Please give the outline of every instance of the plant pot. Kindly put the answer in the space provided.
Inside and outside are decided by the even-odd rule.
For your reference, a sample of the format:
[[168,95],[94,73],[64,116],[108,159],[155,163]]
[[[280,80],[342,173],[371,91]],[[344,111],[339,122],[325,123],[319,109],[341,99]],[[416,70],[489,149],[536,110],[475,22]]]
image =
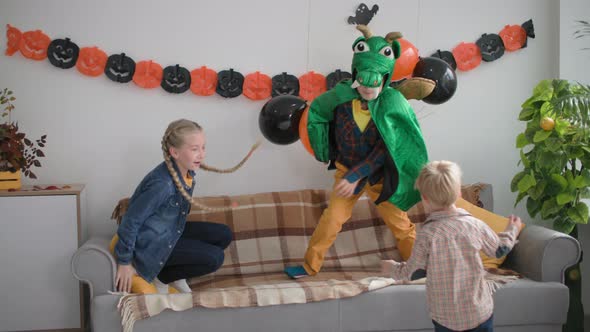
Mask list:
[[15,172],[1,171],[0,172],[0,190],[13,189],[20,189],[21,187],[21,171],[19,170]]

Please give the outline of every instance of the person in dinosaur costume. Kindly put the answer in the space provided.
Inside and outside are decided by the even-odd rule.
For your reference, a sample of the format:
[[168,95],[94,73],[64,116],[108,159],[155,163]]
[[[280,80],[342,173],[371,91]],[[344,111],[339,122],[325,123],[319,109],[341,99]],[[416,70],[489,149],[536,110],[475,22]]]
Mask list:
[[403,259],[407,260],[411,254],[416,232],[415,227],[405,212],[420,200],[420,194],[414,187],[414,183],[422,167],[428,160],[427,151],[417,119],[403,92],[417,100],[429,94],[435,86],[430,80],[409,80],[406,84],[395,89],[389,86],[395,62],[401,53],[400,43],[396,40],[402,36],[399,32],[392,32],[383,37],[373,35],[366,26],[358,24],[357,28],[364,34],[353,43],[352,79],[343,81],[327,92],[317,97],[308,108],[308,134],[311,146],[318,161],[330,163],[329,169],[336,168],[334,190],[308,245],[303,266],[286,267],[285,272],[292,278],[318,274],[323,263],[325,253],[333,243],[345,222],[350,218],[354,204],[364,192],[375,202],[379,213],[396,238],[398,248]]

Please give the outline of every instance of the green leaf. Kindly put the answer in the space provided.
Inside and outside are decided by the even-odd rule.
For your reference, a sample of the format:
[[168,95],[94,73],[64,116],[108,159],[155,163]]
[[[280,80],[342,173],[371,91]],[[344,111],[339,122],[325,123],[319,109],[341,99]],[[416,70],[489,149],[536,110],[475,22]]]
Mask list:
[[516,199],[514,206],[515,207],[519,204],[521,200],[529,194],[525,193],[519,193]]
[[568,203],[573,201],[575,198],[575,196],[570,193],[561,193],[557,195],[556,200],[558,205],[562,206]]
[[525,168],[529,168],[531,163],[529,159],[526,156],[522,149],[520,151],[520,155],[521,161],[523,164]]
[[540,110],[541,117],[547,116],[551,116],[551,112],[553,111],[553,105],[549,102],[545,102],[542,106]]
[[559,218],[554,221],[553,228],[557,231],[567,234],[570,234],[571,232],[574,228],[576,224],[569,218]]
[[557,137],[549,137],[549,138],[545,140],[545,144],[548,150],[552,152],[554,152],[558,150],[562,147],[561,139]]
[[574,188],[579,189],[584,188],[590,186],[590,173],[586,170],[584,170],[581,175],[576,176],[573,182],[573,184]]
[[516,174],[513,178],[511,182],[511,192],[516,192],[518,189],[518,185],[519,181],[523,178],[526,173],[524,171]]
[[542,205],[541,212],[541,218],[546,219],[550,216],[558,212],[561,208],[562,207],[557,204],[557,202],[555,198],[551,198],[543,203]]
[[551,178],[554,182],[558,184],[561,189],[561,190],[565,190],[567,188],[568,184],[568,182],[566,178],[559,174],[551,174]]
[[590,188],[583,188],[580,192],[580,198],[583,199],[590,199]]
[[535,108],[530,107],[526,107],[522,109],[518,117],[519,120],[522,121],[528,121],[532,119],[535,112]]
[[567,210],[567,214],[571,219],[577,223],[582,224],[587,224],[588,222],[589,212],[588,207],[585,203],[581,202],[577,202],[576,206],[572,207]]
[[534,177],[529,174],[527,174],[523,176],[523,177],[518,183],[517,187],[518,187],[519,192],[527,192],[529,188],[530,188],[536,185],[536,181]]
[[570,124],[569,122],[561,119],[557,119],[556,122],[556,124],[554,130],[560,135],[558,136],[563,136],[566,132]]
[[538,100],[540,100],[547,101],[551,99],[553,94],[553,88],[552,81],[550,80],[543,80],[534,88],[533,93],[533,95],[536,96]]
[[527,138],[525,134],[526,133],[522,133],[518,135],[516,141],[516,147],[518,148],[522,148],[531,143]]
[[552,131],[546,131],[542,129],[540,130],[538,130],[535,134],[533,140],[534,143],[538,143],[543,141],[549,137],[551,135]]
[[539,155],[538,160],[539,166],[540,166],[546,169],[561,169],[560,165],[559,164],[559,154],[554,153],[549,151],[544,151]]
[[573,159],[577,159],[583,157],[584,153],[584,151],[581,147],[577,146],[575,146],[570,148],[568,152],[568,154],[569,158]]
[[537,200],[535,200],[529,197],[526,204],[527,211],[531,217],[532,218],[534,218],[536,215],[541,209],[541,202]]
[[545,188],[548,182],[544,180],[540,180],[535,186],[530,188],[527,192],[531,197],[532,199],[537,200],[543,196]]

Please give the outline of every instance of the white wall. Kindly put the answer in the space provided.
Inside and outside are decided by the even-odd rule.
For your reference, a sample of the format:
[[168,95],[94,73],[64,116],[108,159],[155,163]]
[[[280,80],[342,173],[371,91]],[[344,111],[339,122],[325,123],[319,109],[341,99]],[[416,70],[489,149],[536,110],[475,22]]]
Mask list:
[[[560,38],[559,47],[560,51],[559,72],[559,77],[565,79],[579,82],[588,85],[590,84],[590,50],[583,50],[583,48],[590,48],[590,36],[576,39],[573,33],[580,29],[580,25],[575,21],[590,21],[590,3],[586,0],[560,0]],[[584,310],[586,314],[590,313],[590,286],[587,281],[590,281],[590,263],[586,254],[586,259],[581,263],[582,275],[584,281],[582,291],[582,299],[585,306]],[[582,249],[587,253],[590,252],[590,230],[587,225],[579,227],[579,239],[582,245]],[[590,200],[585,202],[590,205]]]
[[[205,127],[208,138],[208,164],[226,168],[237,162],[259,136],[258,113],[264,102],[253,102],[242,96],[227,100],[218,96],[200,97],[191,94],[171,95],[160,89],[145,91],[132,84],[122,85],[110,81],[104,76],[88,78],[72,70],[57,69],[46,62],[33,62],[18,54],[12,57],[0,56],[0,87],[12,88],[18,98],[14,117],[30,136],[49,135],[43,167],[36,171],[40,183],[83,183],[87,184],[88,216],[85,221],[91,234],[113,234],[115,226],[108,216],[118,199],[131,193],[143,176],[162,159],[159,144],[162,133],[169,121],[182,117],[194,119]],[[342,0],[278,1],[167,1],[166,5],[154,5],[141,1],[9,1],[0,2],[0,27],[9,23],[23,30],[42,29],[52,38],[69,37],[81,47],[97,45],[109,54],[124,51],[136,60],[154,59],[164,66],[178,63],[192,69],[205,65],[220,70],[232,67],[246,74],[259,70],[272,76],[284,70],[299,76],[310,69],[326,74],[338,68],[349,69],[351,60],[350,45],[359,34],[345,21],[361,1]],[[451,49],[461,41],[475,41],[482,33],[497,33],[507,24],[520,24],[532,17],[538,38],[529,41],[529,48],[506,54],[494,63],[485,63],[469,73],[458,72],[459,86],[456,95],[447,103],[437,106],[414,102],[432,158],[455,160],[463,166],[465,182],[483,181],[494,185],[497,212],[511,214],[515,195],[509,191],[510,180],[517,171],[518,152],[514,144],[516,135],[524,126],[516,120],[522,103],[539,80],[558,76],[559,3],[549,0],[501,0],[485,3],[464,0],[449,2],[423,0],[418,1],[379,1],[380,11],[371,24],[375,33],[383,35],[390,31],[400,31],[426,56],[438,49]],[[325,188],[331,185],[331,175],[297,143],[289,146],[277,146],[266,142],[241,171],[232,175],[198,174],[196,195],[236,194],[305,188]],[[0,38],[3,46],[6,38],[3,32]],[[523,208],[516,211],[525,216]]]

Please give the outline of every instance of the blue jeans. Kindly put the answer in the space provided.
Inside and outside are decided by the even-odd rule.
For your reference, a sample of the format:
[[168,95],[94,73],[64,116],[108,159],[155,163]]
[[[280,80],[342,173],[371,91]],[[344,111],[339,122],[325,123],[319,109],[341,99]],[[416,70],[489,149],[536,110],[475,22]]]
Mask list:
[[[493,330],[493,314],[490,318],[478,326],[473,329],[467,330],[464,331],[466,332],[492,332]],[[445,327],[433,320],[433,321],[435,328],[435,332],[458,332]]]
[[158,279],[162,282],[167,284],[176,280],[200,276],[214,272],[221,266],[224,260],[224,249],[228,247],[232,240],[232,232],[226,225],[206,222],[187,222],[183,232],[163,268],[158,275]]

